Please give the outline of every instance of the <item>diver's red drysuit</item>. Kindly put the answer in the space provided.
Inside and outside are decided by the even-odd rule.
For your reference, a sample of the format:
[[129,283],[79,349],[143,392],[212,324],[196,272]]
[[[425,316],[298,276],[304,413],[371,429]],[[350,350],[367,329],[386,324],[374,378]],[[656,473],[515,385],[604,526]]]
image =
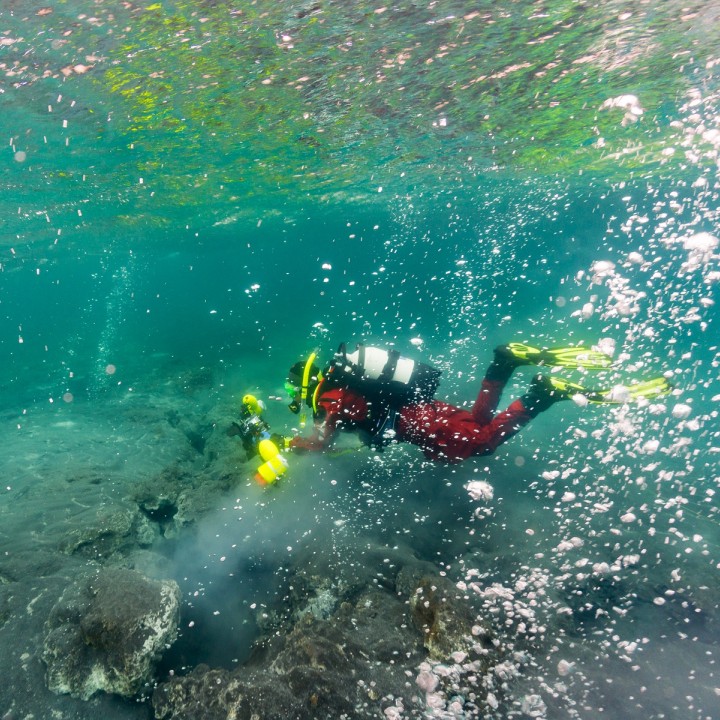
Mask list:
[[[462,409],[441,401],[435,401],[405,406],[399,409],[394,428],[396,440],[411,443],[420,447],[428,459],[440,462],[456,463],[475,455],[493,454],[497,447],[518,432],[535,415],[523,403],[522,399],[514,400],[506,410],[495,414],[507,377],[496,378],[486,376],[471,412]],[[370,418],[368,400],[357,392],[346,387],[336,387],[320,393],[317,402],[318,409],[314,434],[310,438],[294,437],[290,443],[292,449],[321,450],[330,446],[338,430],[373,432],[373,423]]]

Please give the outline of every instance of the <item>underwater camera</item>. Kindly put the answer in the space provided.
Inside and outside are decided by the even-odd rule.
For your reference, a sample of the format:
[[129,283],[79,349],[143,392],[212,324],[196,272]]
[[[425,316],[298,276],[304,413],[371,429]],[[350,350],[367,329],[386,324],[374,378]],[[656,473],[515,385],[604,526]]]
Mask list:
[[265,409],[264,404],[253,395],[245,394],[242,399],[241,416],[239,421],[232,423],[240,437],[249,460],[259,454],[264,462],[258,467],[255,478],[259,483],[265,485],[272,484],[282,475],[286,472],[288,466],[287,461],[270,435],[270,428],[267,422],[262,418],[262,413]]
[[261,440],[270,438],[270,429],[268,424],[261,416],[265,408],[261,401],[251,395],[247,394],[243,396],[239,420],[233,423],[237,433],[240,437],[247,456],[251,458],[258,454],[258,445]]

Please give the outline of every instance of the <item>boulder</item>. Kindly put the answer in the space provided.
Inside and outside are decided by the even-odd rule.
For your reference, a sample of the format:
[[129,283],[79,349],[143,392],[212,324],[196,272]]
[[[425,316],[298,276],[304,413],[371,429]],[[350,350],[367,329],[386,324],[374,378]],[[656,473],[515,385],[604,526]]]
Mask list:
[[45,628],[45,637],[42,657],[47,667],[47,684],[53,692],[85,699],[100,691],[132,698],[152,678],[155,662],[176,637],[179,616],[180,590],[175,581],[153,581],[134,571],[125,569],[101,569],[92,575],[78,580],[67,588],[50,613]]

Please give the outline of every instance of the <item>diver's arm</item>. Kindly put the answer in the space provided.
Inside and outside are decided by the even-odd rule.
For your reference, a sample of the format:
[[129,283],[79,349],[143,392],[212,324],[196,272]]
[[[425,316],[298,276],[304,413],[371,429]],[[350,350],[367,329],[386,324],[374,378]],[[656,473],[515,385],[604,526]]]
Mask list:
[[338,431],[339,416],[333,413],[328,413],[321,422],[315,423],[313,434],[309,437],[296,436],[291,439],[288,447],[292,450],[298,450],[321,451],[329,448],[332,444]]

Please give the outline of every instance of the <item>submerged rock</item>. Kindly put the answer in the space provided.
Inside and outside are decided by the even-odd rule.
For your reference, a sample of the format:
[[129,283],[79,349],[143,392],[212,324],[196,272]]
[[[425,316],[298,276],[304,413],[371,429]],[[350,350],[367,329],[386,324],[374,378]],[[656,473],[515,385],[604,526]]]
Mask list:
[[477,642],[473,637],[473,627],[477,625],[476,615],[453,583],[437,574],[424,572],[421,566],[408,566],[400,571],[397,580],[397,591],[409,598],[412,620],[415,626],[423,635],[423,642],[433,659],[445,660],[454,652],[467,650]]
[[103,569],[90,577],[86,577],[69,586],[48,616],[42,657],[47,667],[47,684],[52,692],[87,699],[99,691],[132,697],[151,679],[155,662],[176,636],[179,613],[180,591],[175,581],[152,581],[134,571],[123,569]]
[[436,566],[405,555],[403,568],[391,577],[356,578],[357,582],[342,580],[342,572],[322,573],[312,564],[298,571],[291,580],[291,593],[283,598],[285,614],[271,608],[263,608],[262,617],[271,616],[264,626],[266,634],[246,663],[231,670],[199,665],[187,675],[173,677],[157,686],[152,699],[157,720],[226,720],[230,718],[273,720],[330,720],[393,717],[423,717],[428,713],[460,710],[453,717],[481,717],[503,691],[494,684],[494,668],[508,654],[495,640],[495,634],[466,594],[447,578],[439,575]]
[[0,628],[4,625],[11,615],[12,601],[12,589],[3,579],[0,575]]
[[155,539],[157,534],[146,517],[134,508],[114,508],[98,511],[94,518],[83,527],[76,528],[67,533],[60,543],[60,550],[68,555],[77,554],[94,559],[100,559],[141,546],[148,547]]
[[367,590],[353,602],[343,602],[328,619],[320,619],[309,613],[286,635],[273,637],[248,664],[231,672],[200,666],[187,676],[173,679],[159,686],[152,697],[157,718],[172,720],[225,720],[229,717],[255,717],[272,720],[377,717],[402,694],[415,692],[408,679],[425,656],[417,633],[407,622],[407,607],[399,597],[381,590]]
[[155,476],[141,481],[133,489],[129,499],[136,504],[143,516],[151,522],[166,539],[177,538],[183,529],[191,525],[219,503],[222,496],[237,482],[232,474],[211,470],[200,471],[174,463]]

